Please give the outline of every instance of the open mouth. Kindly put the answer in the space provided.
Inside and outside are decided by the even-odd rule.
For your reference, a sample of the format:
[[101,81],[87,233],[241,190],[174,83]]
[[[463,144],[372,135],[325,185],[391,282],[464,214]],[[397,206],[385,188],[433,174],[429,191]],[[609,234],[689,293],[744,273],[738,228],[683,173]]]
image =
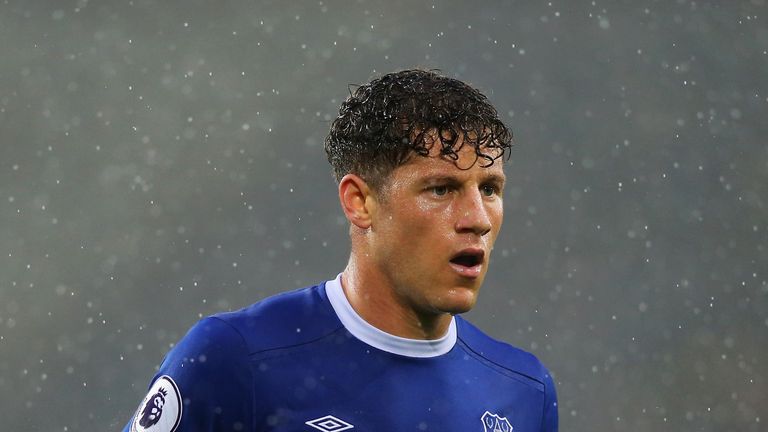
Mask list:
[[462,267],[469,269],[477,266],[483,262],[484,251],[480,249],[473,249],[471,250],[466,250],[462,251],[455,255],[450,260],[451,263],[457,266]]

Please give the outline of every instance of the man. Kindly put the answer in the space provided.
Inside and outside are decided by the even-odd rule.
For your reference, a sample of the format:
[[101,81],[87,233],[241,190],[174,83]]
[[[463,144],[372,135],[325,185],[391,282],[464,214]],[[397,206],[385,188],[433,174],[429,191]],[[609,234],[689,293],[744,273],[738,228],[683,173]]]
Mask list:
[[458,315],[474,307],[502,221],[503,160],[511,145],[511,135],[483,94],[461,82],[429,71],[411,70],[389,74],[360,87],[343,104],[326,141],[326,150],[336,178],[341,206],[350,223],[351,253],[347,266],[337,278],[315,286],[274,296],[240,311],[216,315],[200,321],[166,357],[147,394],[125,431],[374,431],[549,432],[558,430],[557,406],[553,379],[533,355],[489,338]]

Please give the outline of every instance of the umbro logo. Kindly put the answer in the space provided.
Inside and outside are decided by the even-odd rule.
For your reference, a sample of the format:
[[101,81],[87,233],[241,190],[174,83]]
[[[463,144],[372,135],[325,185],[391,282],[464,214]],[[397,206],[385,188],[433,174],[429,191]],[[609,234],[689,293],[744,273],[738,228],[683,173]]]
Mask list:
[[331,415],[328,415],[323,417],[311,420],[304,423],[318,430],[325,432],[338,432],[347,430],[355,428],[354,426],[346,422]]

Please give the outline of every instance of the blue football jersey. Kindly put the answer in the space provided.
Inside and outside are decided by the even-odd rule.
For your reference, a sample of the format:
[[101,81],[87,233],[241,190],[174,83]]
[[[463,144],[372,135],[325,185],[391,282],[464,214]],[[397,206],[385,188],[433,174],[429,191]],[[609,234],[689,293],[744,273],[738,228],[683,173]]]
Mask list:
[[554,432],[559,428],[554,380],[535,356],[489,337],[459,316],[454,317],[445,336],[437,340],[412,340],[388,334],[367,323],[350,307],[338,278],[319,285],[273,296],[239,311],[215,315],[199,321],[166,356],[145,397],[124,431],[217,431],[324,432],[358,431]]

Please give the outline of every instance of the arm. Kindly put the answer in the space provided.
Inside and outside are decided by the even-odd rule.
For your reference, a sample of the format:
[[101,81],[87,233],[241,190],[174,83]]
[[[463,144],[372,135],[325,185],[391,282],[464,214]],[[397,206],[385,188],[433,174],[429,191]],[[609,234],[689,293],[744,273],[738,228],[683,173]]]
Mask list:
[[548,370],[545,370],[544,380],[545,388],[545,403],[543,415],[542,427],[541,432],[558,432],[558,408],[556,391],[554,382]]
[[253,387],[252,374],[248,360],[248,349],[240,333],[227,323],[214,316],[199,321],[178,344],[169,352],[154,378],[147,394],[140,404],[134,416],[124,428],[124,432],[140,432],[146,430],[153,432],[232,430],[253,430]]

